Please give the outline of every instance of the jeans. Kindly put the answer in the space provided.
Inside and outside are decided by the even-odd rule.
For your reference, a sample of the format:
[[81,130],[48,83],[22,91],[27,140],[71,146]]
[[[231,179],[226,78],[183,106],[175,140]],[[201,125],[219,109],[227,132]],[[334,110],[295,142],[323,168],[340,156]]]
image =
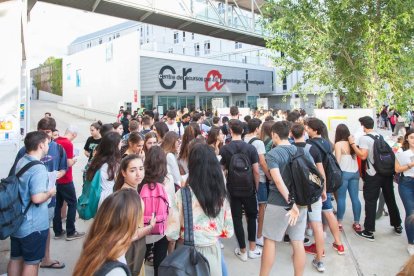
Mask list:
[[363,189],[363,194],[365,202],[365,218],[364,227],[366,231],[375,232],[375,225],[377,202],[379,197],[380,189],[382,189],[385,201],[389,212],[390,220],[390,224],[395,227],[401,225],[401,220],[399,212],[395,199],[394,191],[393,186],[393,176],[383,176],[378,174],[371,176],[367,174],[364,179],[365,181]]
[[245,236],[242,221],[242,208],[243,206],[246,216],[247,220],[247,224],[248,240],[252,242],[256,242],[256,223],[258,211],[257,208],[257,201],[256,196],[254,193],[252,196],[243,198],[235,197],[231,197],[230,204],[232,215],[235,234],[238,241],[239,247],[242,249],[246,248]]
[[414,244],[414,178],[410,177],[402,177],[398,186],[398,190],[405,209],[406,214],[405,221],[405,229],[409,245],[410,244]]
[[76,232],[75,227],[76,209],[77,201],[75,188],[73,182],[65,184],[57,184],[56,187],[57,192],[56,193],[56,204],[53,221],[53,228],[55,235],[60,235],[62,232],[61,209],[65,200],[68,206],[67,210],[66,227],[66,231],[67,235],[72,235]]
[[226,264],[224,257],[224,254],[221,255],[222,271],[222,276],[228,276],[228,272]]
[[342,172],[342,184],[337,191],[337,219],[342,222],[346,208],[346,195],[348,190],[351,200],[354,219],[354,222],[359,222],[361,214],[361,203],[358,196],[359,190],[359,173],[357,172],[353,173],[349,172]]

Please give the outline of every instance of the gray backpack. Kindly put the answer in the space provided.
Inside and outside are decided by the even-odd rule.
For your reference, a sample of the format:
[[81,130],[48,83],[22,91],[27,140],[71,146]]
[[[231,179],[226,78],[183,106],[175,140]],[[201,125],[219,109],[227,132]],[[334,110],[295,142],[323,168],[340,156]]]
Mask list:
[[191,193],[188,187],[185,187],[181,189],[183,206],[184,220],[184,245],[178,247],[173,253],[169,255],[163,260],[158,269],[158,275],[163,276],[210,276],[210,267],[206,258],[200,253],[196,249],[194,245],[193,220],[191,197]]

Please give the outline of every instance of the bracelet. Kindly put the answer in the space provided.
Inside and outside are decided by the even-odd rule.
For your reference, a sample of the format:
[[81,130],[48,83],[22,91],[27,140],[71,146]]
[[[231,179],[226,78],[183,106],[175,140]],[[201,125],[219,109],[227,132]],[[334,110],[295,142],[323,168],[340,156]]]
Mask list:
[[351,143],[350,146],[354,145],[356,143]]

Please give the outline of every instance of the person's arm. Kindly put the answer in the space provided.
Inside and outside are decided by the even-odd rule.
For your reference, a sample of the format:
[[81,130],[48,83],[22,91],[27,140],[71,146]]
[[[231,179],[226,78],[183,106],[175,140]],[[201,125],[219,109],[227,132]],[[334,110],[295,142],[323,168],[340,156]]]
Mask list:
[[368,149],[363,148],[359,148],[355,143],[355,139],[353,135],[350,135],[348,139],[350,145],[358,157],[360,157],[361,160],[366,160],[368,157]]
[[259,154],[259,163],[261,167],[267,178],[267,179],[271,179],[271,178],[267,164],[265,158],[264,154]]
[[258,163],[254,163],[253,165],[252,163],[252,167],[254,178],[256,188],[256,192],[258,190],[259,186],[260,177],[259,170],[259,165]]
[[334,153],[337,161],[339,164],[341,157],[342,153],[341,148],[341,146],[339,142],[337,142],[334,147]]
[[84,148],[84,152],[85,156],[89,158],[91,153],[90,153],[89,149],[90,139],[88,138],[85,144]]
[[30,180],[27,185],[29,189],[31,200],[34,204],[40,204],[45,202],[55,195],[56,193],[56,188],[55,184],[48,192],[47,190],[48,182],[48,178],[46,170],[46,168],[40,168],[42,169],[38,169],[31,175]]
[[[59,165],[59,169],[57,175],[57,179],[59,179],[65,175],[68,167],[67,160],[67,156],[65,151],[62,147],[61,150],[62,151],[58,153],[62,155],[59,155],[60,160]],[[61,147],[60,145],[57,146]]]
[[322,197],[322,201],[325,201],[327,198],[327,194],[326,190],[327,182],[325,173],[324,168],[322,163],[315,163],[316,167],[319,172],[324,180],[325,185],[323,187],[323,191],[321,197]]
[[[273,180],[278,190],[288,204],[291,204],[289,198],[289,192],[281,176],[279,168],[272,168],[274,169],[270,169],[270,173]],[[291,225],[295,225],[299,216],[299,210],[296,204],[294,203],[293,202],[292,207],[288,212],[289,218],[289,224]]]
[[46,192],[39,193],[31,196],[31,201],[35,204],[40,204],[45,202],[55,195],[56,193],[56,189],[54,186],[52,189]]
[[411,162],[405,165],[400,165],[399,161],[396,158],[395,163],[395,169],[396,173],[402,173],[408,170],[409,170],[414,167],[414,162]]

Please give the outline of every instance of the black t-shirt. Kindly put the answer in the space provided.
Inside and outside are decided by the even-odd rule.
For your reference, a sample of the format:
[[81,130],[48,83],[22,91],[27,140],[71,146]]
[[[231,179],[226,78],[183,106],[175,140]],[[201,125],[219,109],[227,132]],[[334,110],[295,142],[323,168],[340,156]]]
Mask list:
[[233,154],[241,152],[245,153],[249,159],[252,165],[256,163],[258,163],[259,159],[258,153],[256,149],[253,145],[247,143],[241,140],[235,140],[237,141],[233,141],[228,144],[223,146],[220,150],[219,154],[220,154],[222,158],[220,162],[224,167],[225,165],[226,170],[228,170],[231,158]]
[[90,153],[89,159],[87,160],[91,160],[93,156],[93,152],[96,147],[97,146],[99,145],[102,139],[103,138],[95,139],[91,136],[90,136],[87,140],[84,147],[84,150]]
[[[332,152],[332,148],[330,142],[322,138],[317,137],[319,138],[311,138],[306,142],[311,145],[312,145],[311,149],[312,148],[316,149],[319,153],[321,162],[325,156],[325,153],[321,151],[318,147],[311,144],[310,141],[311,140],[315,141],[316,142],[323,147],[326,152]],[[315,163],[318,163],[312,153],[311,154],[315,161]]]
[[[315,164],[318,163],[322,163],[322,157],[320,152],[319,149],[314,146],[313,146],[310,144],[308,144],[309,146],[309,152],[313,159]],[[305,148],[307,144],[307,143],[303,142],[298,142],[300,143],[293,143],[294,145],[298,147]]]

